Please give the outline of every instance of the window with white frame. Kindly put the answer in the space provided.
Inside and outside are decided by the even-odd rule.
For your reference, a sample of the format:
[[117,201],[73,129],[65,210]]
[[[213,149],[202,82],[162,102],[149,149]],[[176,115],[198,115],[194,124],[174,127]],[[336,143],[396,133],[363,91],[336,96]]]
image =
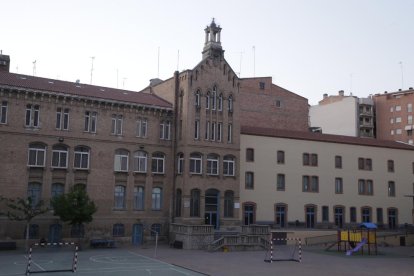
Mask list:
[[216,110],[216,105],[217,95],[217,91],[216,87],[214,87],[212,92],[210,100],[211,102],[211,108],[212,110]]
[[85,111],[84,124],[84,130],[85,132],[96,133],[97,119],[97,112],[93,111]]
[[235,159],[233,156],[227,155],[228,156],[224,156],[223,161],[223,175],[226,176],[234,176],[235,174]]
[[162,189],[157,187],[152,189],[152,210],[161,210],[162,206]]
[[210,123],[208,120],[206,123],[205,136],[205,140],[209,140],[210,127]]
[[210,135],[210,139],[211,141],[215,141],[216,139],[216,132],[217,124],[216,122],[212,122],[212,127]]
[[77,169],[89,169],[89,162],[90,164],[89,158],[90,152],[89,148],[82,146],[76,146],[74,150],[74,154],[75,158],[74,159],[74,168]]
[[221,111],[223,110],[223,96],[221,93],[218,98],[218,104],[217,102],[218,108],[218,110]]
[[233,139],[232,132],[232,124],[228,124],[227,139],[227,143],[232,143],[232,137]]
[[135,152],[134,153],[134,161],[133,159],[134,172],[145,173],[147,172],[147,162],[148,156],[146,152],[144,151],[137,151]]
[[184,155],[183,153],[179,153],[177,156],[177,172],[178,174],[182,174],[183,173],[184,165]]
[[198,140],[199,139],[200,131],[200,120],[195,120],[194,135],[194,139]]
[[412,115],[408,115],[407,118],[407,124],[411,124],[412,126],[413,122],[413,116]]
[[40,127],[40,105],[28,104],[26,105],[26,109],[25,126],[27,127],[31,127],[36,128]]
[[56,113],[56,129],[61,130],[68,130],[69,128],[69,110],[68,108],[64,108],[58,107]]
[[208,155],[207,156],[207,174],[210,175],[218,175],[219,173],[219,159],[218,155],[214,154],[210,154]]
[[394,197],[396,196],[396,192],[395,183],[394,181],[388,181],[388,196],[390,197]]
[[407,112],[412,112],[412,103],[408,103],[407,106]]
[[134,209],[137,210],[144,210],[145,204],[145,192],[144,187],[140,186],[135,186],[134,189]]
[[38,205],[41,199],[41,192],[42,186],[40,183],[36,182],[29,182],[28,185],[27,197],[30,198],[31,202],[31,207],[34,208]]
[[52,168],[67,168],[68,166],[68,150],[66,146],[62,145],[54,145],[52,149]]
[[200,97],[200,90],[197,90],[195,94],[195,105],[197,109],[199,108],[201,104]]
[[111,134],[116,135],[122,135],[123,116],[124,115],[116,114],[112,114],[111,119]]
[[7,123],[8,103],[7,101],[3,101],[1,102],[0,117],[0,124],[5,124]]
[[233,98],[231,94],[228,98],[228,112],[231,113],[233,112]]
[[201,174],[202,172],[202,155],[198,153],[193,153],[191,154],[190,155],[190,166],[189,170],[191,174]]
[[114,171],[121,172],[127,172],[128,170],[128,163],[129,153],[127,150],[119,149],[115,151],[114,167]]
[[401,106],[395,106],[395,111],[401,111]]
[[147,136],[147,131],[148,123],[146,118],[138,118],[136,124],[136,137],[146,138]]
[[114,196],[114,208],[117,209],[125,209],[126,205],[126,190],[125,186],[121,185],[117,185],[116,187],[115,185]]
[[211,93],[207,92],[205,97],[206,103],[206,109],[210,109],[210,94]]
[[165,140],[170,140],[171,138],[171,122],[167,120],[162,120],[160,124],[160,139]]
[[222,141],[222,129],[223,123],[219,122],[217,125],[217,141],[220,142]]
[[401,123],[402,120],[401,117],[396,117],[395,120],[396,123]]
[[164,174],[165,155],[162,153],[153,153],[152,156],[152,173],[157,174]]
[[396,134],[400,135],[401,133],[402,135],[402,129],[396,129]]
[[28,156],[28,166],[33,167],[43,167],[45,166],[46,154],[46,146],[42,144],[36,143],[34,143],[29,145]]

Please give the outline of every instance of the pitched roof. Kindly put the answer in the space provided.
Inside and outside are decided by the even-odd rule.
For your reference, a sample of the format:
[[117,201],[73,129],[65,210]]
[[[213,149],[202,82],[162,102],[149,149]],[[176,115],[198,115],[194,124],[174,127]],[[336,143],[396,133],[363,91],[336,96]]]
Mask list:
[[348,136],[327,134],[308,132],[286,130],[254,127],[242,126],[241,129],[241,134],[263,136],[283,138],[292,139],[335,143],[355,145],[365,146],[380,147],[397,149],[410,150],[414,150],[414,146],[398,142],[385,140],[381,140],[370,138],[363,138]]
[[72,95],[76,96],[87,97],[117,101],[128,103],[140,104],[162,108],[172,108],[172,104],[161,98],[153,94],[118,89],[92,85],[44,78],[18,74],[5,72],[0,72],[0,86],[5,86],[13,88],[31,89]]

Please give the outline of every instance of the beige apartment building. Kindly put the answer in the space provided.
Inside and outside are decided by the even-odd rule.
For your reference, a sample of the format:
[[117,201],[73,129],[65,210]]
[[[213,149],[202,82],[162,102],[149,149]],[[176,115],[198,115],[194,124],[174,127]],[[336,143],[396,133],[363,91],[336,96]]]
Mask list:
[[240,195],[242,206],[241,215],[244,224],[268,224],[279,227],[333,228],[351,226],[363,222],[373,222],[378,224],[380,228],[396,228],[400,225],[413,223],[413,200],[405,195],[413,195],[414,171],[414,147],[395,142],[316,133],[248,127],[241,127],[241,182]]
[[408,90],[400,90],[396,92],[389,93],[385,92],[382,94],[375,94],[373,97],[375,103],[376,121],[376,134],[379,140],[380,139],[392,140],[410,144],[411,145],[414,143],[413,132],[414,127],[413,118],[414,90],[411,86]]

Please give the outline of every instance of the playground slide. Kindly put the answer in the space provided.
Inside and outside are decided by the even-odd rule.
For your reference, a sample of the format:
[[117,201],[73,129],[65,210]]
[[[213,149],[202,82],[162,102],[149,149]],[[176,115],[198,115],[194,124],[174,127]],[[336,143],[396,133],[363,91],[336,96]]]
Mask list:
[[359,251],[360,248],[367,243],[367,239],[365,238],[364,238],[352,249],[347,251],[346,255],[348,256],[352,255],[352,253]]

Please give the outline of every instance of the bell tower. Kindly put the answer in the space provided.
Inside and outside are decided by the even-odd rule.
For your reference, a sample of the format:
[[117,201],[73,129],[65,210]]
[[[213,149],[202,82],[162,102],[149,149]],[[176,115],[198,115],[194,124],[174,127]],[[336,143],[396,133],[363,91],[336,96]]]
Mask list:
[[213,17],[211,24],[205,28],[205,42],[204,47],[202,53],[202,58],[204,59],[208,57],[216,58],[220,58],[220,59],[224,57],[224,51],[222,48],[220,38],[221,40],[221,27],[215,23],[214,19]]

